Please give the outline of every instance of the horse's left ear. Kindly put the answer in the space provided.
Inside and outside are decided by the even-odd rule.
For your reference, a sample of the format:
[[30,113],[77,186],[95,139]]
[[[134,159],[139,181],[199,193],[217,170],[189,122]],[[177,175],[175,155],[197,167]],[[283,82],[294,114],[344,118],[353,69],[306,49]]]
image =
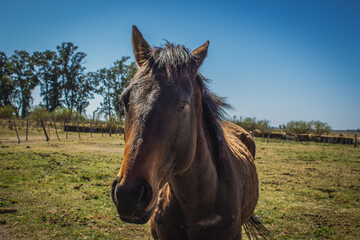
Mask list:
[[209,39],[206,43],[196,49],[191,52],[191,58],[194,60],[196,64],[196,68],[199,68],[203,62],[206,57],[209,44]]

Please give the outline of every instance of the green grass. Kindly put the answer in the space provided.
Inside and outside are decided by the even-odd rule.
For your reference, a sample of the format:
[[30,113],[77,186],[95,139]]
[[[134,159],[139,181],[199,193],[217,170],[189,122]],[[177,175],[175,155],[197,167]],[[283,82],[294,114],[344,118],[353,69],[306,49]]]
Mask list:
[[0,211],[10,210],[15,212],[0,214],[0,239],[134,239],[150,239],[149,226],[129,225],[121,222],[116,215],[116,210],[110,198],[110,183],[119,170],[123,152],[120,143],[124,141],[118,137],[102,137],[98,133],[96,137],[78,140],[74,137],[70,140],[59,142],[55,141],[48,143],[41,141],[26,143],[18,145],[2,143],[0,147],[0,167],[1,171],[0,180]]
[[258,139],[257,144],[257,165],[260,181],[260,198],[257,209],[257,214],[261,216],[267,226],[273,233],[277,239],[359,239],[360,229],[360,148],[354,149],[353,146],[343,145],[287,143],[283,141],[278,141],[267,143]]
[[[87,134],[82,134],[80,141],[76,133],[71,133],[67,141],[62,134],[60,143],[53,137],[49,143],[40,138],[35,138],[28,142],[16,143],[16,139],[0,137],[0,239],[151,239],[149,225],[133,225],[120,222],[110,196],[110,185],[119,170],[123,154],[123,139],[118,136],[108,137],[97,134],[92,138]],[[287,143],[283,141],[274,141],[268,142],[257,139],[257,158],[256,162],[260,181],[260,197],[256,212],[273,234],[275,239],[357,239],[360,232],[360,149],[345,145]]]

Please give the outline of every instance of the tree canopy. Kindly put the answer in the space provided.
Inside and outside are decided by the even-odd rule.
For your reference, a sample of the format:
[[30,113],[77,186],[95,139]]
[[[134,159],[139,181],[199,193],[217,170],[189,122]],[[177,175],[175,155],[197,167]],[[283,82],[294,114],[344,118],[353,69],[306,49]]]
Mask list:
[[85,64],[86,53],[79,51],[79,47],[70,42],[64,42],[56,47],[56,51],[47,50],[42,52],[38,50],[31,54],[23,50],[14,52],[9,58],[4,52],[0,52],[0,107],[9,106],[14,109],[17,116],[24,117],[28,115],[31,111],[33,99],[33,90],[40,85],[41,106],[49,112],[53,112],[56,109],[64,107],[68,108],[71,112],[76,111],[81,115],[85,114],[86,110],[95,94],[99,94],[104,97],[101,106],[101,111],[109,118],[116,116],[120,119],[123,115],[123,107],[120,98],[121,93],[133,77],[137,69],[135,62],[127,63],[130,57],[123,57],[119,60],[115,60],[113,65],[108,68],[102,68],[95,72],[85,72],[84,62]]

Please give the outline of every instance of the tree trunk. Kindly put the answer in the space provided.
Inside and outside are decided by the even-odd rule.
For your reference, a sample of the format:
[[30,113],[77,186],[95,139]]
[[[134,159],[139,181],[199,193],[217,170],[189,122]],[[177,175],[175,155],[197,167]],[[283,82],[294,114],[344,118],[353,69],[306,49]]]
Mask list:
[[47,80],[45,81],[46,87],[46,91],[45,95],[46,101],[46,108],[48,112],[49,110],[49,95],[48,97],[49,93],[49,84]]
[[58,135],[56,123],[54,119],[53,120],[53,121],[55,129],[56,135],[59,142],[60,140],[60,139]]

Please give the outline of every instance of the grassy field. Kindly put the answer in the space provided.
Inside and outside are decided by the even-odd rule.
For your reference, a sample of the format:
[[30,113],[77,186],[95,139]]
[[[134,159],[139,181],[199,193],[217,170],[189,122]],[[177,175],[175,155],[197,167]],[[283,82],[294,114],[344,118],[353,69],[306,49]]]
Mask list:
[[[36,136],[31,136],[30,141],[17,144],[17,138],[8,134],[0,135],[0,239],[151,239],[148,225],[137,225],[125,224],[119,220],[110,197],[110,184],[120,168],[123,152],[123,137],[96,134],[92,139],[89,134],[82,134],[79,140],[77,133],[70,133],[68,140],[62,132],[60,143],[53,136],[49,142],[44,141],[41,132]],[[268,142],[257,138],[257,165],[260,181],[260,197],[256,212],[273,234],[275,239],[359,239],[360,231],[360,149],[352,146],[309,143],[303,144],[295,142],[275,141]]]

